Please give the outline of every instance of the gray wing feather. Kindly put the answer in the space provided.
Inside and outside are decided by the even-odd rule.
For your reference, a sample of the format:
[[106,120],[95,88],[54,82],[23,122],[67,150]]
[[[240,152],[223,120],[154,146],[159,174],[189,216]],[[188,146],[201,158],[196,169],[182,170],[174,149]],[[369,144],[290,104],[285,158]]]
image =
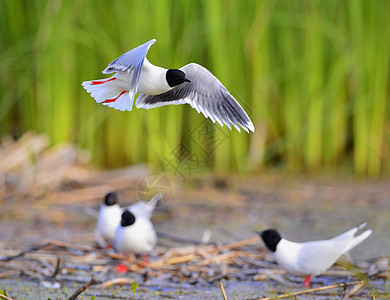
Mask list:
[[215,124],[216,120],[221,126],[226,125],[231,129],[231,124],[240,132],[240,125],[245,131],[249,132],[249,130],[254,131],[254,127],[252,122],[245,111],[240,105],[215,76],[207,69],[195,63],[191,63],[179,69],[186,73],[186,78],[192,82],[187,82],[175,87],[169,91],[158,95],[144,95],[140,94],[136,102],[137,108],[152,108],[165,105],[188,103],[199,112],[202,112],[206,118],[210,118]]
[[156,38],[149,41],[123,54],[108,65],[106,69],[101,72],[104,74],[109,74],[115,72],[125,72],[133,74],[130,84],[129,91],[130,96],[134,97],[134,95],[137,91],[141,72],[142,71],[143,63],[150,46],[156,42]]

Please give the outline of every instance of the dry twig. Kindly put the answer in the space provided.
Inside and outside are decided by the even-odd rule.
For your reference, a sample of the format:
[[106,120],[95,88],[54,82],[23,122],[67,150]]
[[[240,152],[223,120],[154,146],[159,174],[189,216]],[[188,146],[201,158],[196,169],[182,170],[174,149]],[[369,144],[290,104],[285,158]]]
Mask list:
[[224,299],[225,300],[227,300],[227,297],[224,289],[223,284],[222,282],[219,283]]
[[340,283],[322,287],[310,289],[307,290],[290,293],[285,294],[273,297],[267,297],[258,299],[261,300],[269,300],[286,298],[299,295],[308,294],[314,292],[320,291],[337,288],[341,287],[344,288],[351,285],[361,284],[363,282],[359,281],[353,281],[355,282],[344,283]]
[[174,242],[182,243],[199,245],[202,244],[202,241],[194,239],[190,239],[186,238],[178,237],[168,233],[161,232],[157,232],[157,236],[160,238],[164,238]]
[[93,278],[87,282],[77,290],[75,292],[72,296],[67,299],[69,300],[73,300],[77,298],[81,293],[87,289],[93,284],[97,281],[95,280],[97,279]]
[[125,278],[119,277],[121,278],[115,278],[102,283],[97,286],[99,288],[106,288],[114,285],[121,284],[131,284],[135,281],[129,278]]
[[368,283],[365,281],[361,281],[361,282],[353,287],[345,296],[345,298],[349,298],[359,294],[366,285]]
[[61,268],[61,258],[59,257],[58,256],[55,269],[53,273],[52,278],[55,278],[59,272]]
[[50,245],[52,244],[50,243],[46,243],[46,244],[35,246],[29,249],[22,251],[19,253],[15,255],[0,258],[0,260],[7,261],[13,260],[13,259],[21,257],[30,252],[32,252],[37,251]]
[[9,297],[2,294],[0,294],[0,298],[7,300],[13,300],[13,299]]

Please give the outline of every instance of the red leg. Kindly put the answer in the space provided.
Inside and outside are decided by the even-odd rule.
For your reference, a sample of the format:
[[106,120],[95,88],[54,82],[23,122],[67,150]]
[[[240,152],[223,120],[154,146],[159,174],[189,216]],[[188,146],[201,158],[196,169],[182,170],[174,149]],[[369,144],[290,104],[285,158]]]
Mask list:
[[104,101],[102,102],[105,103],[114,102],[121,96],[125,93],[126,93],[126,91],[122,91],[116,98],[111,99],[107,99]]
[[147,253],[143,253],[143,263],[148,263]]
[[99,81],[92,81],[91,85],[96,85],[103,84],[116,79],[114,76],[113,78],[107,79],[109,80]]
[[115,271],[119,273],[124,273],[128,272],[128,267],[122,262],[121,264],[115,267]]
[[311,276],[310,275],[306,275],[303,282],[303,286],[305,287],[309,287],[311,279]]

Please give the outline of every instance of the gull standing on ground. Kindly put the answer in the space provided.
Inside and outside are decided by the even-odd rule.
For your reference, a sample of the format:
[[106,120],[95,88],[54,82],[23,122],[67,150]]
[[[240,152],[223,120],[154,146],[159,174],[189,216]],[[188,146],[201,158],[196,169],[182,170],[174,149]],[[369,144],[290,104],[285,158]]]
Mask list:
[[154,228],[152,223],[150,219],[142,215],[136,215],[130,211],[126,209],[122,214],[121,222],[116,231],[114,243],[114,247],[118,252],[126,254],[131,253],[141,254],[145,254],[153,250],[157,242],[157,236]]
[[[144,263],[147,262],[147,253],[153,250],[157,242],[157,235],[150,219],[155,208],[158,205],[159,201],[163,201],[163,194],[157,194],[147,203],[140,201],[124,209],[122,214],[120,223],[115,232],[114,247],[116,251],[124,254],[128,254],[132,253],[137,254],[142,254]],[[115,267],[115,270],[120,273],[128,272],[127,266],[123,263]]]
[[157,39],[153,39],[125,53],[113,61],[103,70],[103,74],[116,73],[110,78],[88,81],[84,81],[82,85],[98,103],[123,111],[132,111],[135,94],[139,93],[135,107],[147,109],[168,105],[189,104],[199,112],[202,112],[205,117],[211,119],[213,123],[218,122],[222,127],[225,123],[231,131],[231,124],[240,132],[240,126],[247,132],[254,131],[254,125],[244,110],[218,79],[207,69],[195,63],[188,64],[179,69],[166,69],[151,64],[146,57],[148,51],[151,45],[155,43]]
[[301,275],[305,275],[303,286],[309,287],[311,276],[316,276],[322,274],[336,262],[339,257],[354,248],[371,235],[372,230],[367,230],[359,235],[356,234],[368,224],[364,223],[359,226],[328,240],[311,241],[302,243],[293,242],[281,237],[279,233],[274,229],[270,229],[263,231],[259,234],[263,240],[268,249],[273,252],[277,263],[288,272]]
[[[100,208],[97,223],[96,230],[99,235],[95,237],[99,244],[104,245],[100,241],[99,236],[103,238],[106,243],[111,244],[113,243],[115,236],[116,230],[120,224],[121,220],[122,213],[126,210],[130,211],[135,215],[150,219],[155,208],[158,205],[159,201],[163,201],[163,197],[161,193],[157,194],[147,203],[143,201],[139,201],[131,205],[126,208],[120,208],[120,205],[118,203],[118,196],[116,192],[110,192],[105,195],[102,206]],[[109,247],[108,245],[105,246]]]
[[114,240],[115,236],[115,232],[120,222],[121,218],[122,210],[118,203],[118,198],[116,192],[110,192],[105,195],[102,206],[100,208],[96,226],[96,230],[99,235],[95,238],[99,241],[98,236],[102,237],[108,244],[112,244]]

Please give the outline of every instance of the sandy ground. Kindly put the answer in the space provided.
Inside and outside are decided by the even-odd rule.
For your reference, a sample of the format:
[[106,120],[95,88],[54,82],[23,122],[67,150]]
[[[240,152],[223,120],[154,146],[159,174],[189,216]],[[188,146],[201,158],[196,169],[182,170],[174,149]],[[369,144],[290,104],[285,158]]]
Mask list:
[[[350,253],[355,260],[371,259],[384,255],[388,256],[390,247],[390,180],[370,181],[332,177],[312,178],[285,176],[278,174],[269,174],[258,176],[240,176],[222,177],[206,176],[199,178],[189,178],[184,182],[179,178],[169,177],[170,187],[170,196],[165,204],[156,209],[153,219],[157,231],[163,232],[186,238],[201,239],[207,229],[211,232],[210,241],[230,242],[255,236],[254,230],[261,230],[272,227],[277,229],[290,239],[297,241],[328,238],[343,232],[365,221],[374,232],[370,238]],[[83,244],[94,245],[93,233],[96,220],[93,215],[98,209],[103,196],[80,202],[76,198],[66,203],[49,195],[43,195],[37,199],[11,197],[1,200],[0,225],[0,248],[15,248],[23,250],[51,239]],[[137,290],[136,299],[223,299],[218,284],[199,286],[177,283],[171,287],[146,287],[141,284]],[[36,280],[26,277],[19,279],[4,277],[0,282],[0,289],[4,288],[16,299],[62,299],[68,297],[81,283],[66,283],[59,289],[48,289],[39,284]],[[292,290],[271,280],[264,281],[223,281],[229,299],[252,299]],[[90,299],[94,294],[103,299],[132,299],[128,286],[100,290],[92,287],[79,299]],[[138,201],[140,194],[136,187],[132,186],[127,189],[119,191],[121,204],[126,205]],[[314,280],[314,287],[339,282],[340,278],[327,277]],[[382,290],[389,291],[384,280],[373,283]],[[299,282],[300,279],[286,274],[286,279]],[[315,299],[328,299],[330,295],[321,297]],[[160,243],[167,245],[168,242],[161,239]],[[339,298],[336,290],[333,297]],[[303,297],[299,299],[311,299]]]

